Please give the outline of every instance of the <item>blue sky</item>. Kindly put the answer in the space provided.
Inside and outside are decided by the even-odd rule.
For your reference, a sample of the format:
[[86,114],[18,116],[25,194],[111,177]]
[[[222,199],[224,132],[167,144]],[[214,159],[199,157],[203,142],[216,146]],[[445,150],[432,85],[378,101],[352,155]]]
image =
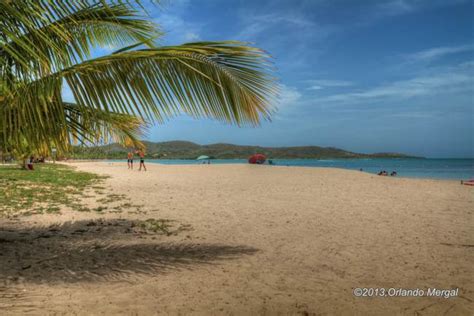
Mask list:
[[203,144],[221,142],[252,145],[280,146],[316,145],[337,147],[359,152],[400,152],[431,157],[474,157],[474,1],[400,0],[355,1],[321,0],[240,0],[168,0],[162,7],[150,9],[152,17],[167,33],[160,43],[165,45],[204,40],[245,40],[270,52],[277,67],[281,86],[281,95],[271,122],[265,122],[258,128],[230,126],[210,120],[195,120],[182,116],[150,129],[147,138],[152,141],[187,140]]

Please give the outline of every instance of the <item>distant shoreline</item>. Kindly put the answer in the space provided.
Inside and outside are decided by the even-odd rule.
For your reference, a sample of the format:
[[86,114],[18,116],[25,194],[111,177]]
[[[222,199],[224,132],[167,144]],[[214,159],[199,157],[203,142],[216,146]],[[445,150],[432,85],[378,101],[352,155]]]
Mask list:
[[[184,141],[154,142],[142,141],[146,147],[146,155],[148,159],[152,158],[157,159],[180,159],[191,160],[201,155],[205,155],[213,158],[222,159],[246,159],[252,155],[258,153],[266,155],[270,159],[314,159],[379,158],[411,158],[418,159],[423,157],[398,153],[387,152],[366,154],[353,152],[333,147],[308,146],[278,147],[247,146],[221,143],[206,145],[202,145],[191,142]],[[126,148],[116,143],[91,147],[75,146],[71,157],[76,158],[97,158],[120,159],[124,157],[131,148]]]
[[[395,176],[399,178],[422,179],[451,180],[457,181],[470,179],[474,178],[474,159],[437,159],[425,158],[421,159],[403,158],[350,158],[348,159],[338,158],[328,159],[272,159],[273,166],[296,167],[321,168],[332,168],[336,169],[362,171],[369,174],[374,175],[384,170],[389,174],[394,171],[398,174]],[[152,164],[183,166],[200,165],[203,163],[194,159],[146,159],[145,162]],[[210,161],[211,165],[248,165],[247,159],[214,159]],[[70,162],[97,162],[125,164],[126,159],[102,159],[80,160],[67,160]],[[134,161],[138,164],[138,159]]]
[[[268,158],[271,160],[318,160],[322,161],[329,160],[357,160],[380,159],[385,159],[389,160],[394,159],[401,159],[426,160],[449,159],[474,159],[474,158],[436,158],[414,157],[350,157],[346,158],[340,157],[311,158],[283,158],[279,157],[277,158]],[[97,161],[118,160],[122,160],[126,162],[127,158],[117,158],[111,157],[109,158],[68,158],[67,161]],[[166,158],[162,157],[160,158],[156,158],[145,156],[145,159],[150,160],[161,160],[165,161],[170,160],[195,161],[197,161],[196,158]],[[229,158],[220,158],[211,158],[210,161],[217,160],[243,160],[247,161],[249,157]],[[134,159],[138,159],[136,156]]]

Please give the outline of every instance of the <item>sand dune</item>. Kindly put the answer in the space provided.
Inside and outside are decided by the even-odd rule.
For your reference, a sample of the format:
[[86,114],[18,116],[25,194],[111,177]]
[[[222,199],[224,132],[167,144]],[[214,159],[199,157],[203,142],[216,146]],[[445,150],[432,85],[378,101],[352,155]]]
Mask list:
[[[108,192],[125,195],[127,203],[142,206],[124,212],[83,213],[64,210],[61,215],[42,215],[2,222],[0,266],[0,307],[7,314],[35,313],[106,314],[269,314],[343,314],[470,315],[474,309],[473,265],[474,257],[474,190],[457,182],[380,177],[356,171],[314,168],[240,165],[190,165],[184,166],[148,165],[148,172],[130,171],[121,163],[86,162],[72,164],[80,169],[111,176],[104,181]],[[431,288],[446,289],[459,288],[459,296],[451,298],[427,297],[354,297],[353,288],[380,288],[426,289]],[[149,218],[172,220],[170,234],[145,234],[140,231],[140,222]]]

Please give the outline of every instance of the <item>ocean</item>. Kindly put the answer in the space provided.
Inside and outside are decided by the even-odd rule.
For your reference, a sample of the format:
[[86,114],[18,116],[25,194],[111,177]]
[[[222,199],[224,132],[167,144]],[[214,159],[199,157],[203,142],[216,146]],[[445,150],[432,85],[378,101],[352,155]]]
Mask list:
[[[273,159],[274,165],[284,166],[307,167],[326,167],[359,170],[361,169],[366,172],[375,174],[382,170],[389,172],[396,171],[399,177],[422,178],[459,180],[474,179],[474,159],[393,159],[389,158],[379,159],[373,159]],[[197,164],[203,163],[195,160],[185,160],[147,159],[146,163],[172,164],[174,165]],[[210,164],[246,164],[248,160],[242,159],[213,159]]]

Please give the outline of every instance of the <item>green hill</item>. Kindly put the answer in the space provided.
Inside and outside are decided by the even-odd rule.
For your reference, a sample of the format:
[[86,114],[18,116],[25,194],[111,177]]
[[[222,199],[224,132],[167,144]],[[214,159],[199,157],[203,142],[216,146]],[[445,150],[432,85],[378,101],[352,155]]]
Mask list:
[[[273,147],[245,146],[222,143],[206,145],[201,145],[186,141],[177,141],[161,142],[157,143],[145,141],[147,158],[176,159],[194,159],[201,155],[206,155],[214,158],[221,159],[241,158],[245,159],[256,153],[263,153],[270,159],[314,158],[318,159],[335,158],[414,158],[416,157],[395,153],[384,153],[368,154],[356,153],[332,147],[307,146],[289,147]],[[92,147],[83,147],[79,146],[75,147],[70,158],[83,159],[126,159],[127,149],[118,144],[114,144]]]

